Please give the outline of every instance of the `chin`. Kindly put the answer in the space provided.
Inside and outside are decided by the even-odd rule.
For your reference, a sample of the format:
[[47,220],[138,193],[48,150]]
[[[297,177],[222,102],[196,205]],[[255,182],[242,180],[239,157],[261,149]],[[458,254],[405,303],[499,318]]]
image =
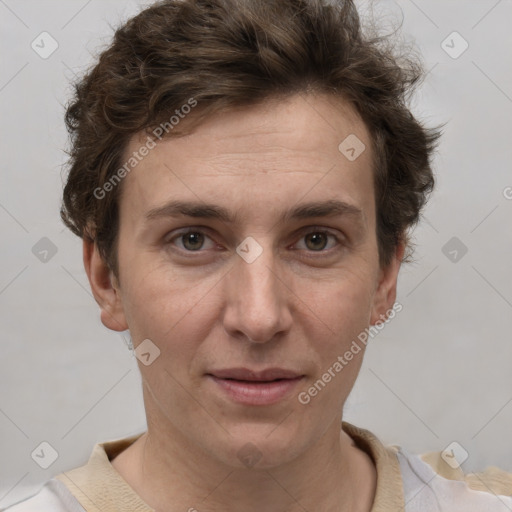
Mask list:
[[[290,462],[302,453],[309,444],[306,439],[301,438],[305,433],[298,432],[294,427],[293,431],[282,426],[270,425],[250,425],[246,424],[237,429],[230,431],[230,437],[224,440],[229,444],[221,454],[217,453],[224,462],[231,467],[253,469],[271,469]],[[222,443],[218,443],[215,448],[222,447]]]

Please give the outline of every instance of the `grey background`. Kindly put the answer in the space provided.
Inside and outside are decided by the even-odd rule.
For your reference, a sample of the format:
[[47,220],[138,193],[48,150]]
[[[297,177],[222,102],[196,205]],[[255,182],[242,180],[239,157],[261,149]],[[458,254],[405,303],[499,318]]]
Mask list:
[[[397,299],[404,308],[369,344],[361,372],[346,407],[344,419],[376,433],[385,443],[399,444],[413,453],[442,449],[455,440],[470,454],[462,466],[465,471],[476,471],[492,464],[512,472],[512,335],[512,200],[511,143],[512,86],[512,2],[507,0],[454,1],[381,1],[375,10],[384,25],[403,18],[403,36],[415,41],[430,73],[412,103],[415,114],[429,124],[448,122],[435,163],[437,188],[414,235],[416,264],[401,267]],[[1,257],[0,274],[0,311],[2,346],[0,365],[0,508],[31,494],[56,473],[85,464],[95,443],[135,434],[146,429],[141,388],[135,356],[127,349],[128,334],[114,333],[103,327],[82,266],[81,241],[62,227],[58,213],[67,140],[63,122],[63,107],[70,93],[69,81],[92,62],[91,55],[108,42],[114,26],[139,10],[140,2],[93,0],[42,1],[30,0],[0,0],[1,43],[0,66],[1,179],[0,196]],[[45,440],[58,451],[58,459],[47,469],[39,468],[30,455]],[[455,30],[470,44],[467,50],[455,60],[440,45]],[[60,45],[46,60],[40,57],[30,46],[46,30]],[[57,251],[43,262],[32,251],[43,237],[49,238]],[[455,262],[444,254],[453,247],[443,248],[454,236],[468,251]],[[456,50],[462,47],[453,37],[447,41]],[[368,3],[358,2],[364,14]]]

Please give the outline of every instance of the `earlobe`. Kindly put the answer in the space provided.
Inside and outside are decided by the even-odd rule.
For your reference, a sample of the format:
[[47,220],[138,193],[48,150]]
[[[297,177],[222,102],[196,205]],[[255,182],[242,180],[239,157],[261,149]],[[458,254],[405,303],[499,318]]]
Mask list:
[[398,275],[405,249],[405,245],[402,241],[397,247],[394,257],[386,268],[380,269],[378,285],[374,295],[372,310],[370,321],[370,325],[374,325],[379,321],[384,322],[387,318],[390,310],[391,310],[396,299],[396,291]]
[[114,274],[100,255],[96,244],[94,241],[84,238],[83,243],[83,259],[84,265],[89,281],[93,295],[101,310],[101,320],[104,326],[115,331],[123,331],[128,329],[125,317],[120,294]]

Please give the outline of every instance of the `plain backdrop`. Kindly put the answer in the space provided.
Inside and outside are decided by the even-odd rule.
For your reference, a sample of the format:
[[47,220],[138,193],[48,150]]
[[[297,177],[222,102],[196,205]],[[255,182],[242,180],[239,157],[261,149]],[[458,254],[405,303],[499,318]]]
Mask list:
[[[467,472],[495,465],[512,472],[512,228],[512,68],[512,2],[508,0],[450,1],[404,0],[377,2],[376,13],[384,27],[403,22],[402,36],[415,42],[429,74],[411,103],[416,116],[428,124],[447,123],[434,166],[438,185],[414,234],[416,263],[401,267],[397,300],[404,308],[369,344],[359,378],[345,408],[344,420],[375,432],[385,444],[399,444],[411,452],[440,451],[456,440],[470,455],[461,467]],[[137,360],[127,347],[128,333],[114,333],[103,327],[82,266],[81,241],[64,228],[59,213],[67,137],[63,121],[64,106],[70,95],[70,81],[92,63],[93,55],[109,42],[114,27],[140,10],[143,2],[112,0],[0,0],[1,45],[0,62],[0,163],[1,167],[0,206],[1,249],[0,286],[1,355],[0,360],[0,508],[31,494],[53,475],[86,463],[94,444],[142,432],[146,427]],[[43,470],[31,455],[45,442],[50,444],[59,455],[52,465]],[[367,3],[358,2],[363,12],[367,12]]]

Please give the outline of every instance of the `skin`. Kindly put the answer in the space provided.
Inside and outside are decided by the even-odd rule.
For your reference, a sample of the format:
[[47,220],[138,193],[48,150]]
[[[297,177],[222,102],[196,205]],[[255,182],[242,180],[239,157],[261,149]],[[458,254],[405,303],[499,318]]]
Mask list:
[[[211,117],[187,137],[163,139],[124,179],[120,205],[120,227],[118,245],[119,274],[117,279],[100,257],[94,243],[84,242],[84,264],[105,326],[118,332],[129,328],[135,348],[147,338],[160,349],[160,354],[148,367],[139,361],[149,431],[112,461],[114,467],[149,506],[157,510],[239,511],[370,511],[375,496],[376,474],[373,462],[341,428],[343,406],[355,382],[362,362],[365,347],[305,406],[296,399],[326,372],[365,328],[384,318],[395,302],[397,278],[404,247],[399,245],[394,259],[387,268],[379,267],[370,139],[366,127],[354,109],[341,99],[308,93]],[[290,395],[272,405],[241,405],[230,400],[205,374],[211,369],[243,367],[259,370],[275,366],[298,371],[304,378]],[[166,217],[145,221],[146,213],[172,199],[213,203],[238,214],[233,223],[208,218]],[[346,215],[278,221],[282,213],[302,203],[340,199],[361,209],[361,217]],[[349,161],[337,147],[350,134],[355,134],[367,147],[355,161]],[[237,254],[236,247],[249,235],[262,247],[262,254],[250,264]],[[252,467],[247,467],[237,455],[245,444],[252,443],[262,458]],[[127,158],[146,139],[136,135],[125,150]],[[186,228],[201,229],[198,239],[177,236]],[[318,228],[338,237],[317,238]]]

